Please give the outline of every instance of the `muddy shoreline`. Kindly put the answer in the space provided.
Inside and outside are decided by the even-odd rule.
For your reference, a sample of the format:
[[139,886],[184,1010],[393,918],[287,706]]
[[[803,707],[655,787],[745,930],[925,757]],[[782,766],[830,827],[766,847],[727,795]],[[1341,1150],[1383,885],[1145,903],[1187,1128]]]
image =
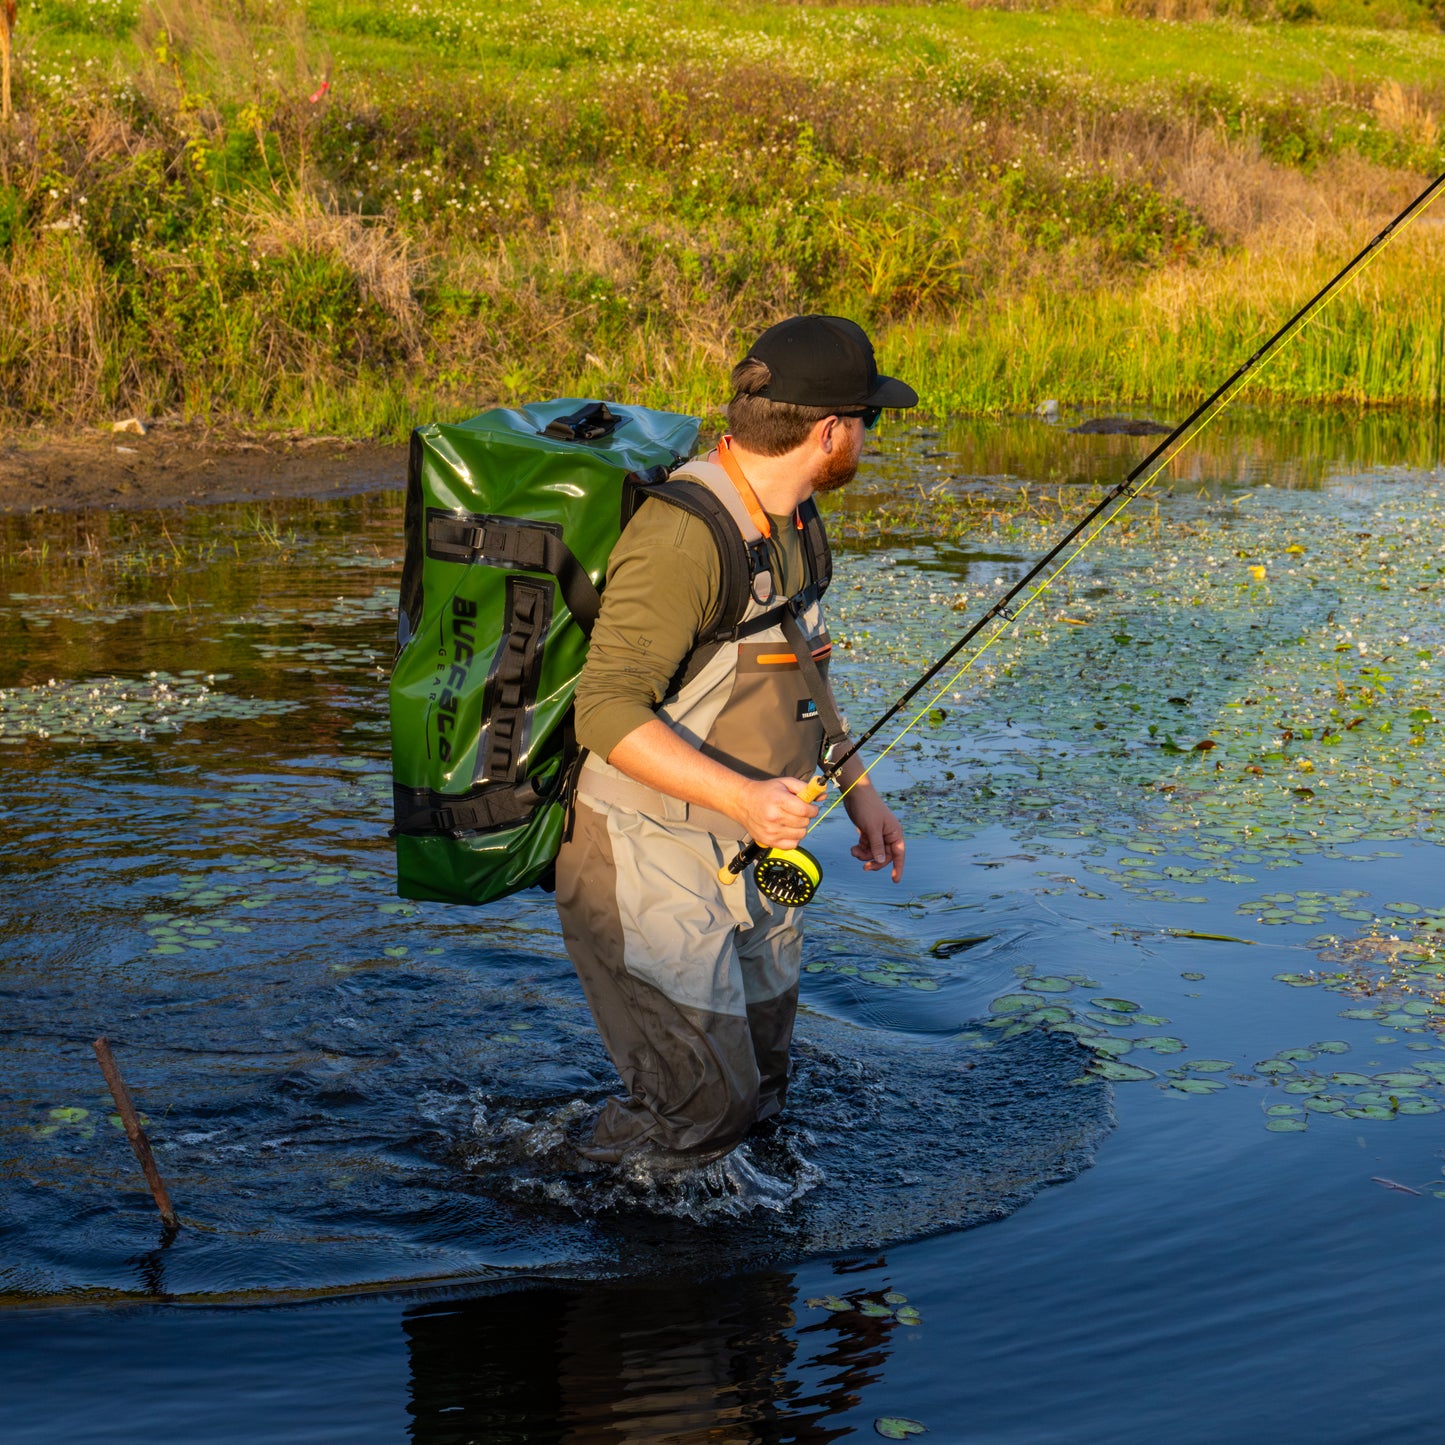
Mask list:
[[68,435],[23,432],[0,435],[0,513],[165,508],[309,496],[332,496],[404,486],[406,446],[295,434],[224,432],[198,426],[160,423],[148,426],[146,434],[100,432]]

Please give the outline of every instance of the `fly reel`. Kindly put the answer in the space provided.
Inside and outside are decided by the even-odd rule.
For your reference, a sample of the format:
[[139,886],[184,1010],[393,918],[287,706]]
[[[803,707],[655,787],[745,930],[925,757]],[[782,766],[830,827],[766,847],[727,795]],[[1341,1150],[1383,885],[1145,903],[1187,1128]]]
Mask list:
[[817,859],[805,849],[769,849],[755,865],[755,880],[760,893],[770,900],[786,907],[802,906],[811,901],[821,883],[822,869]]

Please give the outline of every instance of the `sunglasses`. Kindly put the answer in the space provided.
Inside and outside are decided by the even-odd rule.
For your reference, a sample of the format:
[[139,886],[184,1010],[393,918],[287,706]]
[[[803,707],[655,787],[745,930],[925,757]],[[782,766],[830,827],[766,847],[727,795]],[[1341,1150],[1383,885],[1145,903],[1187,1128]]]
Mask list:
[[884,408],[875,406],[852,411],[841,411],[835,414],[841,417],[856,417],[862,420],[865,430],[870,430],[875,426]]

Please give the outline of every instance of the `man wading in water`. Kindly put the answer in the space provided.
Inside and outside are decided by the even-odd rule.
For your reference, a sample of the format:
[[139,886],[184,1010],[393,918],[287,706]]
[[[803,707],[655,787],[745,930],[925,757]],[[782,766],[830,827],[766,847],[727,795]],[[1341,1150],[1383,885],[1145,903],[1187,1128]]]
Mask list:
[[[824,733],[818,702],[778,618],[787,601],[826,686],[828,642],[814,574],[826,570],[827,548],[809,499],[851,481],[878,411],[917,405],[914,389],[877,371],[871,342],[855,322],[802,315],[768,328],[733,372],[728,434],[711,454],[679,469],[722,500],[763,563],[737,638],[708,638],[711,620],[721,615],[723,566],[714,534],[703,519],[655,498],[644,501],[610,557],[602,605],[576,695],[576,737],[587,753],[579,774],[571,826],[557,861],[557,900],[567,949],[627,1095],[607,1101],[581,1154],[607,1163],[631,1156],[682,1168],[719,1157],[784,1107],[801,956],[797,911],[761,897],[750,869],[730,888],[716,877],[744,834],[767,847],[796,848],[818,809],[798,796],[817,764]],[[904,857],[902,827],[853,758],[842,772],[846,808],[860,835],[852,855],[900,880]]]

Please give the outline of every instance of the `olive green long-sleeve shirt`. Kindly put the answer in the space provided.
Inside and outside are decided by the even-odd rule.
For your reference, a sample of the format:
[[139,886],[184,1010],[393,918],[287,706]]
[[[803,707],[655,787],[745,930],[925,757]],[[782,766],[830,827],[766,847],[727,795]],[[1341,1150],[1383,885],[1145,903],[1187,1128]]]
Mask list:
[[[601,609],[576,694],[576,731],[579,744],[605,759],[623,738],[652,719],[700,634],[714,617],[720,600],[722,567],[712,532],[703,520],[660,499],[648,498],[631,520],[609,559]],[[781,597],[794,595],[806,582],[806,564],[802,537],[791,516],[771,518],[775,586]]]

